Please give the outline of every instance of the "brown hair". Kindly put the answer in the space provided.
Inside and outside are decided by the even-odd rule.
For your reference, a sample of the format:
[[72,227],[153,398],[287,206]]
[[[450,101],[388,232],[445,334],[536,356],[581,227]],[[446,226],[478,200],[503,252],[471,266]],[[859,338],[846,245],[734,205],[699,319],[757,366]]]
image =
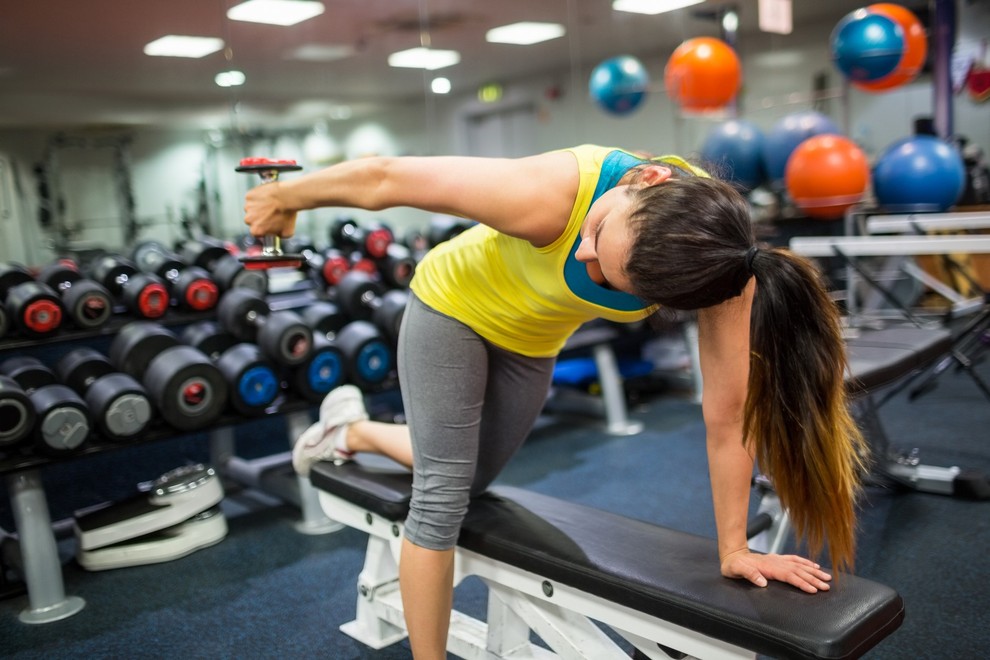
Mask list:
[[846,357],[838,312],[817,270],[809,261],[781,248],[761,247],[754,255],[749,250],[756,242],[747,202],[731,185],[715,179],[693,177],[672,179],[658,185],[635,189],[638,198],[633,216],[635,239],[625,268],[636,294],[648,302],[683,311],[711,307],[740,294],[751,276],[757,280],[750,325],[750,369],[743,424],[744,442],[752,451],[761,469],[769,476],[799,535],[807,540],[812,554],[820,554],[827,542],[833,566],[840,571],[854,565],[856,502],[866,464],[866,445],[848,410],[844,380]]

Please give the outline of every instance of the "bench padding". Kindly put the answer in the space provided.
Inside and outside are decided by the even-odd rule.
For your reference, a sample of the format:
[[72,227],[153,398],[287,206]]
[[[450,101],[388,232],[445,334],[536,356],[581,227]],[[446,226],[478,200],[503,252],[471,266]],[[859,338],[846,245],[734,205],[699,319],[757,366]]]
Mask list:
[[[458,541],[460,547],[602,598],[758,653],[780,658],[846,659],[859,657],[900,626],[904,615],[902,599],[893,589],[854,576],[842,575],[828,593],[809,595],[777,582],[763,589],[720,576],[715,541],[520,489],[499,487],[473,501]],[[408,501],[411,484],[409,475],[400,471],[368,470],[355,462],[338,466],[321,462],[312,469],[313,486],[351,501],[360,483],[362,506],[391,520],[401,520],[405,514],[396,515]],[[400,478],[407,480],[405,490],[398,487]]]

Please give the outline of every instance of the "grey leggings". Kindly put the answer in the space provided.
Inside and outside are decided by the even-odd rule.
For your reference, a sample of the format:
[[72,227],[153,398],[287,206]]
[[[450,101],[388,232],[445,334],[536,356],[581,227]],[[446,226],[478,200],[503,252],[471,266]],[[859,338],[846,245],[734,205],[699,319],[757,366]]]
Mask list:
[[555,358],[530,358],[495,347],[462,323],[430,308],[413,295],[406,308],[399,337],[398,370],[404,407],[412,438],[414,463],[412,500],[405,526],[405,537],[414,544],[434,551],[454,548],[470,498],[486,489],[525,440],[544,405],[553,372]]

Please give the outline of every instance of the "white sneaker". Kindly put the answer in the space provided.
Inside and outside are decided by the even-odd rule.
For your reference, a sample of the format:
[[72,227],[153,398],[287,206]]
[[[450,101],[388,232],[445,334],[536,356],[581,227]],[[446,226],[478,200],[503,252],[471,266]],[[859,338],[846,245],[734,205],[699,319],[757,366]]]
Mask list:
[[320,406],[320,420],[306,429],[297,439],[292,452],[292,461],[295,471],[302,476],[308,476],[312,466],[316,461],[327,460],[340,464],[352,459],[354,453],[347,449],[346,438],[349,424],[368,419],[361,391],[352,385],[345,385],[330,392]]

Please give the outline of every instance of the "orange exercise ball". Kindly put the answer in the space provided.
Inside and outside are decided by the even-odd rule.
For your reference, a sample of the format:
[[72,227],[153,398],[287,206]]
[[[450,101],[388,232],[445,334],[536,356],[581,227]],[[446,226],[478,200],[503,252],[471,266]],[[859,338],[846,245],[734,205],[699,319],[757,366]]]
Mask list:
[[787,191],[794,203],[809,217],[821,219],[839,219],[848,208],[856,204],[862,199],[870,180],[870,167],[865,153],[850,139],[834,134],[823,134],[809,138],[798,145],[789,158],[785,170],[785,183]]
[[664,73],[665,88],[670,98],[685,110],[710,110],[727,106],[735,97],[741,85],[741,64],[735,51],[724,41],[709,37],[700,37],[687,40],[677,47],[667,62]]
[[853,86],[864,91],[873,92],[885,91],[897,87],[913,80],[921,71],[927,55],[927,37],[925,29],[918,17],[911,11],[903,6],[891,3],[878,3],[870,5],[866,8],[868,12],[885,16],[901,27],[904,32],[904,49],[896,68],[886,76],[874,81],[852,81]]

